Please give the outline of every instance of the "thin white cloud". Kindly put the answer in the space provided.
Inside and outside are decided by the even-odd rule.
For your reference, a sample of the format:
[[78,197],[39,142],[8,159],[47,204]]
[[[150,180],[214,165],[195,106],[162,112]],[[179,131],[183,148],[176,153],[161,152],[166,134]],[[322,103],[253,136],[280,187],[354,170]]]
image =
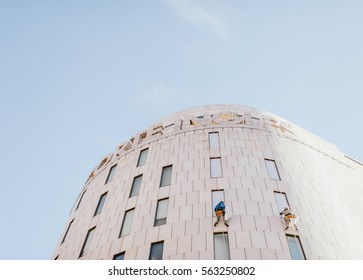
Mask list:
[[174,8],[179,15],[185,20],[191,24],[201,29],[206,27],[211,29],[217,34],[225,39],[225,40],[230,41],[230,35],[227,28],[224,18],[219,14],[213,11],[207,9],[207,7],[199,5],[197,0],[163,0],[167,3]]

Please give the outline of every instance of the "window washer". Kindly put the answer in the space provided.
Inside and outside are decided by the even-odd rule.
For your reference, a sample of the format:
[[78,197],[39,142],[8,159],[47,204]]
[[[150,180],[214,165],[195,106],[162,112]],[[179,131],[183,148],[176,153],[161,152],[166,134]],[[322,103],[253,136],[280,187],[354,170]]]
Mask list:
[[283,211],[279,214],[284,218],[286,225],[285,231],[286,230],[293,224],[294,225],[296,230],[298,230],[297,223],[298,217],[290,211],[289,207],[285,207]]
[[217,217],[217,221],[214,224],[214,228],[218,224],[221,218],[222,217],[223,217],[224,223],[228,228],[229,226],[225,218],[225,205],[223,201],[221,201],[215,206],[214,210]]

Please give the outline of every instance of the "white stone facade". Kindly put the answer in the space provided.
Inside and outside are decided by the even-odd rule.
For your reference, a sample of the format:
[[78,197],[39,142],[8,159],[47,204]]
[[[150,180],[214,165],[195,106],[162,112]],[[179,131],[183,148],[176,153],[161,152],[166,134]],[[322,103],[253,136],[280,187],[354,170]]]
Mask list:
[[[333,145],[273,114],[249,107],[234,105],[210,105],[185,110],[172,115],[121,144],[114,153],[107,156],[92,172],[75,203],[66,226],[54,253],[53,259],[112,259],[121,252],[124,259],[149,259],[151,247],[155,242],[163,242],[162,259],[218,259],[217,241],[228,245],[226,259],[294,259],[287,237],[299,239],[305,259],[363,259],[363,220],[360,214],[363,210],[363,166],[343,154]],[[224,190],[224,201],[233,213],[228,229],[222,222],[214,227],[215,218],[212,203],[212,191]],[[286,196],[290,209],[299,216],[298,231],[291,227],[286,230],[275,196],[276,192]],[[162,199],[168,199],[165,224],[155,225],[157,202]],[[220,177],[211,177],[211,158],[220,159],[222,172]],[[162,168],[171,165],[171,183],[160,187]],[[279,178],[271,178],[266,165],[266,159],[276,163]],[[135,177],[143,174],[137,195],[130,197],[131,188]],[[131,219],[130,228],[125,230],[126,234],[120,237],[125,214],[129,209]],[[218,132],[219,148],[210,148],[209,136],[210,132]],[[137,167],[140,151],[148,149],[145,164]],[[95,215],[100,198],[105,193],[102,210]],[[115,166],[113,177],[106,183],[111,167]],[[92,237],[85,246],[85,241],[90,228]]]

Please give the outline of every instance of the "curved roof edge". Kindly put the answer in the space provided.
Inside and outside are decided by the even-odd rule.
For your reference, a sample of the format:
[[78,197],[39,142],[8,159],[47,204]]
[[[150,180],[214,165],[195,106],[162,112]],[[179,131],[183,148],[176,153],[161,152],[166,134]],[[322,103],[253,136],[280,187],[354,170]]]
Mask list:
[[186,115],[193,115],[193,113],[197,113],[199,116],[202,112],[209,113],[215,113],[223,111],[234,111],[238,113],[238,111],[243,111],[244,113],[248,112],[251,113],[255,113],[256,115],[261,114],[269,115],[269,116],[281,119],[282,120],[286,120],[280,116],[265,110],[259,109],[255,107],[236,104],[208,104],[206,105],[202,105],[186,108],[171,114],[159,120],[159,122],[164,122],[169,120],[170,119],[174,119],[179,116]]

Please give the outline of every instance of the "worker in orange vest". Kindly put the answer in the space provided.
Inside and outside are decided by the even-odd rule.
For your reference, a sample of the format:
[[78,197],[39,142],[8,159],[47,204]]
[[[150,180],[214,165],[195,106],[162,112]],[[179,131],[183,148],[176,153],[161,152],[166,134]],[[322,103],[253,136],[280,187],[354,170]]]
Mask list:
[[296,215],[292,213],[291,212],[289,208],[290,207],[285,207],[283,211],[279,214],[284,218],[286,225],[285,231],[286,230],[287,230],[290,225],[292,224],[294,225],[296,230],[298,230],[297,224],[297,219],[298,219]]

